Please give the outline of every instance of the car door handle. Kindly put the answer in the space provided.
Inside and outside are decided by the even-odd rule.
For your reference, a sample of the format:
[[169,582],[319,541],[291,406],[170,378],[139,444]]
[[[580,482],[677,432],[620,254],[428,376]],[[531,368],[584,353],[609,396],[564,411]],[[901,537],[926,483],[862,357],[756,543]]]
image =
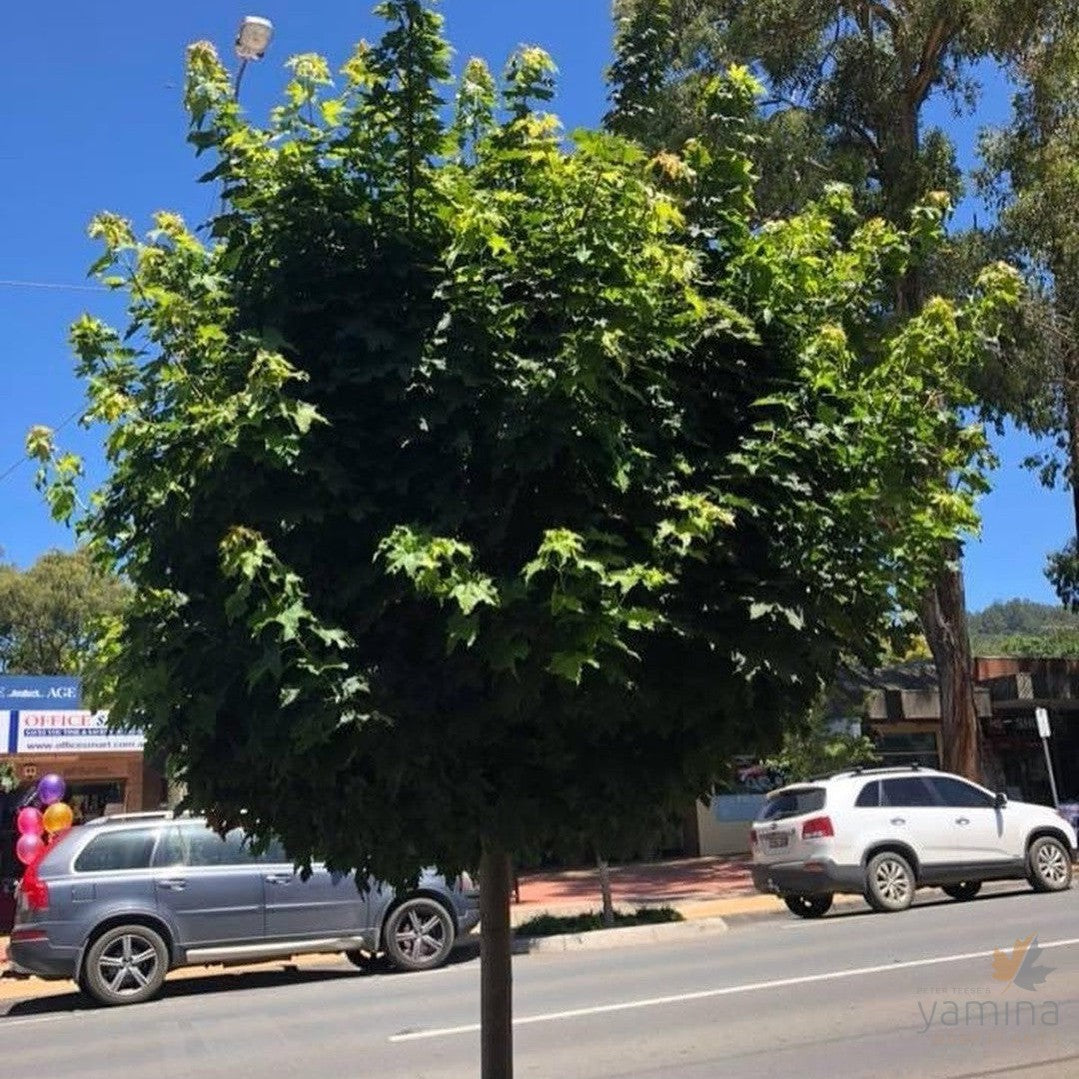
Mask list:
[[890,823],[894,825],[901,825],[905,824],[905,818],[899,817],[895,817],[891,819]]
[[182,891],[186,886],[187,880],[180,878],[162,878],[156,880],[157,886],[167,890],[178,891]]
[[956,823],[960,825],[969,825],[970,821],[967,817],[961,817],[956,819]]
[[287,885],[291,883],[292,879],[292,875],[276,874],[267,874],[264,879],[268,883],[282,885]]

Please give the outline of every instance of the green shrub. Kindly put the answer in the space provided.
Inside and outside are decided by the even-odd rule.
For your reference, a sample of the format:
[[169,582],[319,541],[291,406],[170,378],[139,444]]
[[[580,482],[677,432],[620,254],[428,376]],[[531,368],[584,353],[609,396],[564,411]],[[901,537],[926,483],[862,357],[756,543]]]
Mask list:
[[[538,915],[521,924],[516,931],[517,935],[537,937],[587,932],[604,929],[601,912],[591,911],[583,914],[562,916],[547,914]],[[684,921],[684,917],[675,908],[665,907],[643,907],[632,913],[615,911],[613,929],[635,925],[668,923]]]

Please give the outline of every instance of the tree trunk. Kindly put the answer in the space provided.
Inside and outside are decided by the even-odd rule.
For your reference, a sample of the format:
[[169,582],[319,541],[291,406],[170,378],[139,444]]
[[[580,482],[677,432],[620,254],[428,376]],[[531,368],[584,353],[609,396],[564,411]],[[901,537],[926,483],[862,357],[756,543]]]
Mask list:
[[510,906],[512,867],[509,851],[484,843],[480,866],[481,962],[481,1079],[513,1079],[512,1020],[512,984]]
[[[955,541],[945,544],[946,565],[921,600],[920,618],[924,633],[936,665],[940,703],[943,769],[980,782],[982,777],[981,738],[976,706],[973,663],[967,618],[961,543]],[[909,317],[921,312],[924,300],[924,284],[919,268],[908,269],[901,284],[898,310]],[[917,123],[913,148],[917,147]]]
[[597,850],[596,857],[596,863],[602,899],[602,919],[604,927],[609,928],[614,927],[614,908],[611,887],[610,868],[608,860],[602,857]]
[[936,664],[940,698],[944,769],[977,781],[981,780],[980,730],[975,701],[973,668],[967,624],[965,594],[961,565],[961,548],[956,542],[949,551],[950,563],[923,598],[921,610],[921,619],[925,635]]

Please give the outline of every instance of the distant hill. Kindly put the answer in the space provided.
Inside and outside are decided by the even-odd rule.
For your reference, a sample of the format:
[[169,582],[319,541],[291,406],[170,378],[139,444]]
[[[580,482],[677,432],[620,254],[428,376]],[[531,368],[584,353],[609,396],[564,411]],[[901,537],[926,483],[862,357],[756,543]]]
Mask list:
[[1016,598],[991,604],[983,610],[969,614],[969,626],[972,645],[975,654],[1063,656],[1079,656],[1079,616],[1059,606]]
[[1060,606],[1016,598],[1006,601],[998,601],[980,611],[968,615],[971,635],[1027,634],[1042,634],[1056,631],[1062,628],[1073,628],[1079,630],[1079,616],[1068,611]]

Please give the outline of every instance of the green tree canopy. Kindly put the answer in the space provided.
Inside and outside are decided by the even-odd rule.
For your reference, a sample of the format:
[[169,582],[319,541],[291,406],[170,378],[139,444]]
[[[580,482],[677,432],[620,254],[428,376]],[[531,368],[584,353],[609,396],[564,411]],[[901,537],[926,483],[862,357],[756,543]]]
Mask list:
[[12,565],[0,565],[0,671],[21,674],[80,673],[90,658],[102,620],[121,611],[126,598],[126,589],[115,576],[96,567],[84,549],[71,553],[51,550],[25,572]]
[[851,768],[870,765],[879,761],[872,738],[858,731],[851,730],[846,720],[829,719],[823,707],[817,703],[799,723],[792,724],[784,733],[780,749],[764,762],[766,768],[781,777],[783,783],[793,783]]
[[[943,129],[925,127],[922,109],[932,96],[944,97],[959,111],[973,109],[980,89],[970,70],[977,60],[1013,58],[1039,39],[1047,19],[1066,7],[1058,0],[1029,0],[1006,4],[993,0],[815,0],[795,5],[773,0],[618,0],[615,9],[618,25],[608,127],[658,148],[678,148],[687,136],[713,129],[709,89],[718,72],[733,61],[749,65],[767,85],[766,96],[752,119],[754,163],[760,177],[758,203],[762,217],[794,213],[837,180],[851,184],[859,209],[905,226],[914,207],[932,191],[945,191],[954,200],[963,188],[954,147]],[[950,769],[978,777],[981,763],[959,543],[950,543],[941,573],[921,599],[920,618],[940,675],[945,762]],[[1043,367],[1022,350],[1010,349],[1006,362],[988,353],[964,374],[982,416],[999,422],[1008,413],[1031,425],[1044,423]],[[965,295],[989,259],[990,248],[976,232],[937,250],[935,258],[909,267],[894,289],[890,304],[898,317],[916,313],[930,293]]]
[[[1032,427],[1053,439],[1054,447],[1027,462],[1039,469],[1043,482],[1052,488],[1061,479],[1072,491],[1075,531],[1079,535],[1079,250],[1079,16],[1072,5],[1044,23],[1041,34],[1014,57],[1009,69],[1020,88],[1013,100],[1013,117],[1008,127],[984,133],[982,186],[1000,212],[996,234],[1003,248],[1025,269],[1030,288],[1023,314],[1026,365],[1042,372],[1042,392],[1033,400],[1040,408]],[[1079,549],[1076,538],[1050,558],[1047,573],[1063,603],[1079,611]]]
[[[131,326],[119,332],[87,314],[72,329],[92,419],[108,424],[109,479],[80,522],[97,557],[133,580],[136,600],[110,633],[101,680],[117,715],[145,723],[150,748],[176,760],[192,800],[220,821],[279,833],[291,855],[400,881],[431,862],[449,870],[483,859],[485,894],[501,895],[505,852],[646,830],[663,811],[703,791],[733,749],[776,742],[783,717],[803,713],[844,648],[869,659],[938,568],[942,541],[972,526],[984,438],[937,401],[964,400],[962,372],[980,357],[1019,285],[1004,267],[989,269],[967,304],[936,300],[901,327],[887,319],[884,297],[940,237],[942,205],[919,208],[910,231],[856,217],[849,190],[833,189],[795,218],[754,230],[751,171],[742,143],[758,86],[740,69],[713,87],[714,138],[656,160],[615,135],[576,131],[569,149],[544,105],[553,93],[551,60],[536,47],[519,50],[498,80],[473,61],[458,86],[454,119],[442,121],[448,52],[431,11],[413,0],[391,0],[378,8],[390,27],[378,46],[360,45],[333,84],[324,59],[301,55],[268,130],[244,119],[211,47],[191,48],[186,92],[195,147],[210,152],[228,204],[205,243],[170,213],[142,240],[116,215],[96,219],[104,279],[129,294]],[[60,457],[49,490],[59,513],[69,513],[74,472]],[[485,911],[484,930],[508,957],[508,909]]]
[[795,5],[777,0],[616,0],[616,58],[611,70],[612,104],[609,124],[648,143],[676,147],[710,127],[707,85],[732,62],[749,63],[768,89],[755,121],[756,161],[762,180],[758,201],[763,213],[796,211],[831,182],[841,179],[853,185],[862,208],[905,223],[912,204],[934,189],[959,193],[961,180],[952,143],[943,128],[923,128],[921,108],[933,95],[945,95],[958,110],[972,111],[980,89],[970,70],[979,59],[1012,57],[1037,37],[1041,22],[1061,5],[1053,0],[1031,0],[1005,5],[993,0],[811,0]]

